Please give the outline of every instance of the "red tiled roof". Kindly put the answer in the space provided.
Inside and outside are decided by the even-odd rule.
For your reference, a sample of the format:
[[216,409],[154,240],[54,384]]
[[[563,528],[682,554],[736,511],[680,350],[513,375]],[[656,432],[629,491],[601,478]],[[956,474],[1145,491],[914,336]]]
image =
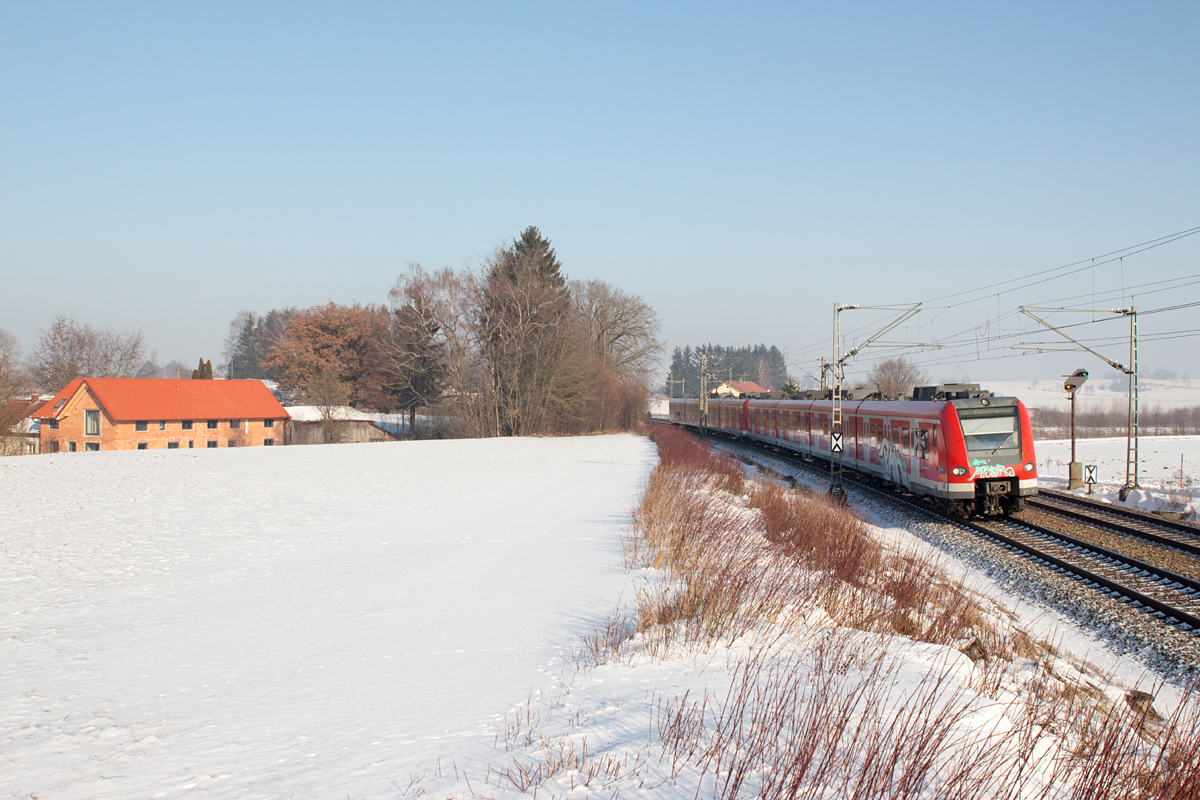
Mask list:
[[58,404],[64,406],[85,382],[99,403],[115,421],[211,419],[274,418],[286,419],[289,415],[262,382],[257,380],[195,380],[112,378],[76,378],[33,415],[40,419],[56,418]]
[[751,393],[767,393],[766,389],[755,382],[751,381],[728,381],[724,384],[742,394]]
[[18,420],[29,418],[36,411],[42,407],[44,402],[34,396],[33,398],[22,398],[9,400],[5,405],[5,411],[6,415]]

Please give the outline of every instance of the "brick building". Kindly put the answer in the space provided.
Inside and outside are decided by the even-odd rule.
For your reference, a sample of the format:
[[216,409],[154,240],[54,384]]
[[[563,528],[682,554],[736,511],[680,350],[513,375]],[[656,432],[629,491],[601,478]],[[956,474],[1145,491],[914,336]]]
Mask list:
[[79,378],[68,384],[33,416],[40,420],[41,453],[107,450],[165,449],[283,445],[283,424],[290,416],[260,380],[203,380]]

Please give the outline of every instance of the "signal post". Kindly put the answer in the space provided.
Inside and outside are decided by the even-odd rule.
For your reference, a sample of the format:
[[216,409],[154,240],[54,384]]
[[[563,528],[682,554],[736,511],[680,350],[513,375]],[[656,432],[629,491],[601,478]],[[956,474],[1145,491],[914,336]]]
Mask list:
[[1068,490],[1080,488],[1084,485],[1083,474],[1083,465],[1076,460],[1075,441],[1076,437],[1075,414],[1075,404],[1076,392],[1084,383],[1089,375],[1085,369],[1077,369],[1071,375],[1067,377],[1064,383],[1064,389],[1069,393],[1070,401],[1071,453],[1069,465]]

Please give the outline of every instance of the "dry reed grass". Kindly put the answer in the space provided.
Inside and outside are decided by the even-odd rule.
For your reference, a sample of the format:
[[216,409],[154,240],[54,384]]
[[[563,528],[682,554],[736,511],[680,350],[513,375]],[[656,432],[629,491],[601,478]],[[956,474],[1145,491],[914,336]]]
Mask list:
[[[774,645],[760,648],[738,665],[727,697],[659,702],[655,733],[673,778],[688,766],[699,771],[713,797],[868,797],[1005,798],[1063,796],[1085,800],[1114,797],[1200,798],[1200,717],[1190,695],[1169,719],[1149,734],[1146,721],[1093,686],[1071,684],[1042,669],[1013,696],[1010,688],[1005,713],[991,729],[961,725],[985,697],[1002,697],[1007,665],[1015,659],[1052,659],[1053,647],[994,621],[964,584],[948,580],[938,566],[917,554],[888,552],[858,517],[821,499],[772,482],[746,484],[741,467],[677,430],[652,432],[661,456],[635,514],[629,565],[651,565],[669,574],[668,590],[642,598],[636,622],[604,656],[619,656],[622,646],[637,637],[642,653],[658,658],[675,646],[706,646],[750,632],[797,622],[816,603],[841,627],[815,634],[787,656]],[[952,666],[930,672],[911,692],[897,694],[893,685],[899,662],[882,657],[895,634],[933,645],[960,647],[969,640],[987,656],[976,663],[970,693],[952,677]]]
[[[741,465],[676,430],[652,429],[661,459],[642,493],[624,549],[627,567],[660,569],[667,578],[640,594],[635,612],[611,617],[581,644],[576,669],[611,661],[657,660],[726,645],[749,633],[754,644],[730,662],[732,679],[724,695],[656,696],[647,750],[589,754],[586,737],[541,734],[562,704],[534,712],[533,698],[505,723],[504,747],[515,752],[512,763],[467,786],[472,797],[492,797],[497,790],[547,796],[617,796],[625,786],[652,791],[666,782],[693,787],[696,798],[900,798],[1024,800],[1028,798],[1200,800],[1200,706],[1190,693],[1167,719],[1107,698],[1100,686],[1060,679],[1049,666],[1066,655],[1010,625],[1001,624],[968,589],[916,552],[893,552],[882,546],[854,513],[778,483],[748,481]],[[940,652],[942,660],[917,681],[902,671],[907,657]],[[941,647],[987,654],[969,668],[951,651]],[[1024,683],[1013,682],[1014,662],[1036,667]],[[818,609],[828,615],[825,626],[811,624]]]

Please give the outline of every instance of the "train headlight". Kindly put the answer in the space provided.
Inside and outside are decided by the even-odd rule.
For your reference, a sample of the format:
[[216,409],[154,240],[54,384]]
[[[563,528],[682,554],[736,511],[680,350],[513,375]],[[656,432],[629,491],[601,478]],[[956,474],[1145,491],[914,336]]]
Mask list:
[[960,477],[967,475],[967,468],[960,466],[957,467],[954,467],[951,471],[952,475]]
[[1023,467],[1024,471],[1028,473],[1032,473],[1035,468],[1034,462],[1026,462]]

